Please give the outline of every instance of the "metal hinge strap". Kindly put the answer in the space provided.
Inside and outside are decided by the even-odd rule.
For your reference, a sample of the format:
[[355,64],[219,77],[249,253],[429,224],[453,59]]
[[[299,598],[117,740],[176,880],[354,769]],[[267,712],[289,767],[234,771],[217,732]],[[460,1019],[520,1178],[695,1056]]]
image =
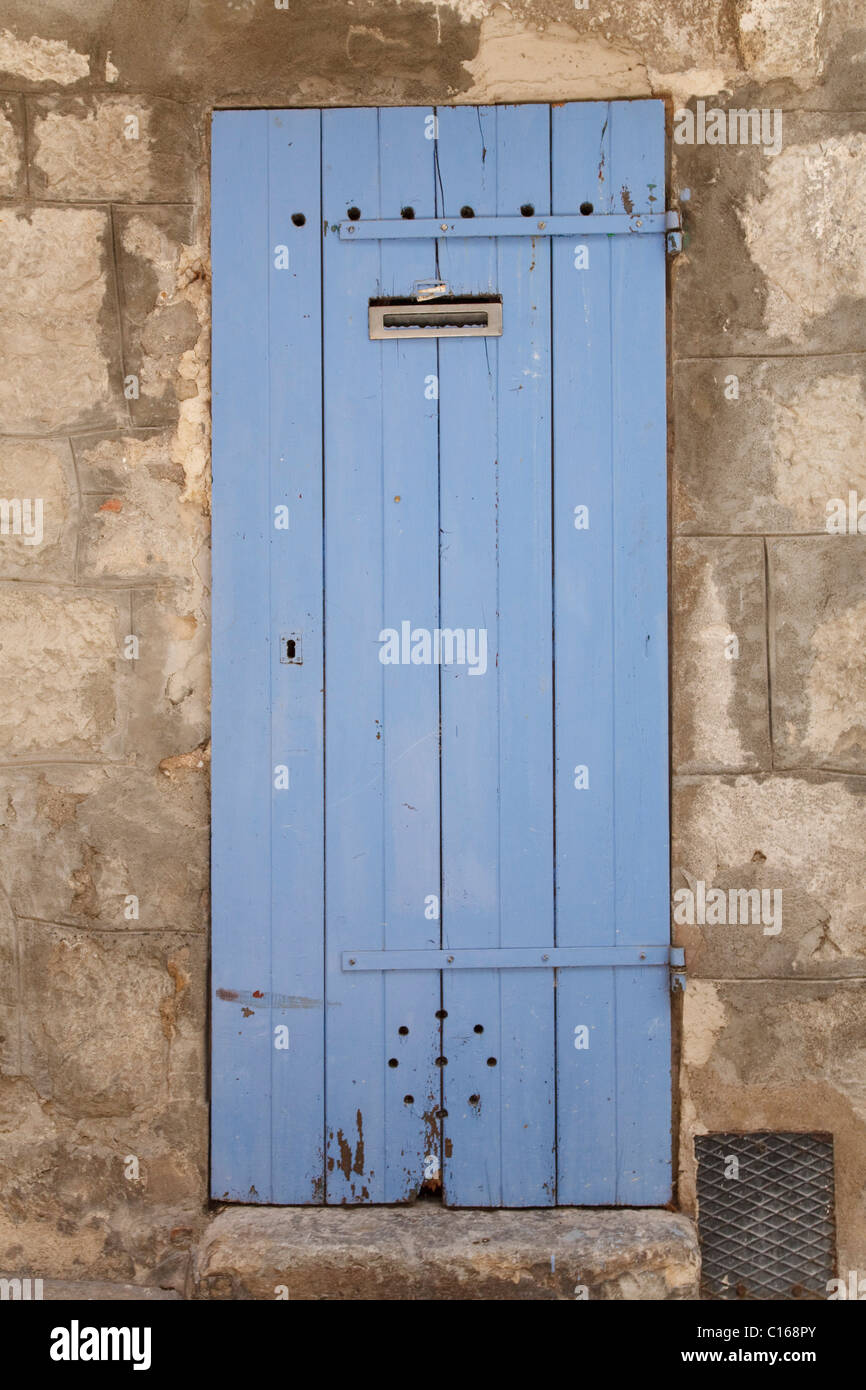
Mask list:
[[633,214],[582,214],[548,215],[540,218],[519,216],[484,216],[453,218],[437,218],[349,220],[338,223],[340,240],[352,241],[418,238],[437,239],[445,238],[531,236],[601,236],[667,233],[678,230],[681,226],[679,211],[671,210],[666,212]]
[[342,969],[349,971],[434,970],[477,969],[626,967],[661,966],[683,966],[683,948],[664,946],[599,946],[566,948],[490,948],[443,950],[352,950],[342,953]]

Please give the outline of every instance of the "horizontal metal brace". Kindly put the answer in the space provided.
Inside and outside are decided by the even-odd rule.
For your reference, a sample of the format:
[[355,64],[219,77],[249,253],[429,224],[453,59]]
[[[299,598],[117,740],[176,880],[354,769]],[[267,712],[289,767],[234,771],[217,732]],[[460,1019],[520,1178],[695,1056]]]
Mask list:
[[665,946],[600,946],[568,948],[492,948],[441,950],[427,950],[345,951],[342,956],[343,971],[439,970],[474,969],[629,967],[683,965],[683,952],[681,948]]
[[486,216],[450,219],[425,218],[342,221],[339,225],[339,239],[346,241],[402,239],[531,236],[600,236],[666,233],[680,228],[680,213],[672,209],[666,212],[634,214],[579,214],[549,215],[541,218],[518,216]]

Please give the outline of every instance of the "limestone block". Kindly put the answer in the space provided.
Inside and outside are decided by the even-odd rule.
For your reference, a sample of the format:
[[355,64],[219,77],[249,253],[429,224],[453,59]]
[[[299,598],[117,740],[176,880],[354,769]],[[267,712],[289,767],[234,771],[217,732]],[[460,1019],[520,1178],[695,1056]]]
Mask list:
[[96,208],[16,207],[0,208],[0,356],[5,364],[0,380],[0,434],[56,433],[69,428],[108,427],[124,420],[115,290],[111,268],[111,229],[108,211]]
[[78,516],[78,499],[73,456],[68,440],[7,438],[0,438],[0,578],[73,581],[75,577],[76,527]]
[[672,584],[673,612],[672,687],[673,768],[682,772],[723,770],[744,771],[771,767],[769,734],[763,544],[759,539],[702,538],[677,540],[673,548],[674,564]]
[[[170,1062],[171,1047],[178,1031],[203,1031],[204,980],[199,970],[195,999],[190,989],[190,942],[186,939],[160,933],[84,932],[40,922],[21,922],[21,938],[24,1040],[23,1070],[43,1097],[50,1098],[68,1114],[76,1117],[129,1116],[161,1106]],[[203,950],[193,941],[201,965]],[[203,1052],[203,1037],[197,1043]]]
[[122,766],[102,767],[67,765],[3,770],[0,803],[7,808],[0,825],[0,879],[18,916],[129,932],[173,929],[204,933],[208,918],[208,792],[206,767],[167,777],[153,767],[146,771]]
[[[686,250],[674,277],[674,341],[676,356],[717,356],[722,343],[728,355],[785,351],[828,353],[863,352],[866,345],[866,117],[859,114],[784,111],[779,152],[769,155],[761,144],[674,144],[674,189],[689,187],[693,196],[686,204]],[[748,100],[726,93],[711,101],[719,109],[765,107],[763,94],[748,93]],[[767,110],[782,106],[777,100]]]
[[[862,871],[862,847],[866,833],[866,801],[860,779],[796,776],[675,778],[673,805],[672,879],[675,941],[685,946],[689,976],[759,977],[808,975],[818,977],[862,974],[866,945],[866,899]],[[727,908],[699,920],[699,885],[721,890]],[[731,890],[756,890],[766,897],[734,900],[736,922],[730,923]],[[681,890],[695,894],[693,922],[676,920],[687,916],[689,898],[675,896]]]
[[831,360],[810,358],[730,358],[676,363],[674,371],[675,415],[676,422],[673,493],[674,525],[679,533],[825,532],[832,499],[848,499],[853,488],[866,509],[866,364],[861,356],[840,356]]
[[210,732],[209,692],[210,686],[209,614],[201,591],[196,585],[162,585],[153,589],[137,590],[132,594],[133,628],[139,640],[139,654],[134,667],[134,684],[127,743],[132,757],[148,765],[186,753],[204,743]]
[[127,676],[121,654],[121,640],[128,623],[128,599],[107,592],[66,590],[6,583],[0,584],[0,640],[5,678],[0,686],[0,759],[61,753],[67,756],[120,756],[124,715],[123,681]]
[[838,769],[847,772],[866,772],[866,604],[863,582],[866,536],[834,535],[811,539],[775,539],[769,545],[772,711],[776,766]]
[[[172,439],[166,434],[86,438],[77,445],[84,483],[80,570],[82,580],[139,579],[153,581],[174,576],[188,583],[206,536],[204,517],[195,505],[182,501],[184,477],[182,469],[171,460]],[[98,477],[111,482],[110,493],[87,491],[87,484]]]
[[182,202],[192,196],[198,147],[188,108],[178,102],[150,96],[113,95],[94,97],[28,97],[34,148],[31,176],[33,194],[56,201],[95,200],[141,202]]

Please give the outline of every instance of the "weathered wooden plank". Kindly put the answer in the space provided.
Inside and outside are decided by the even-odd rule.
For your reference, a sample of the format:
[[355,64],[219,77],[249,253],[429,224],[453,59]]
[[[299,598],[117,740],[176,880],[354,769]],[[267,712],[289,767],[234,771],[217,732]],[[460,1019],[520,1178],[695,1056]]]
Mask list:
[[[384,625],[383,594],[382,345],[368,341],[368,299],[381,293],[379,244],[346,245],[330,230],[324,239],[324,364],[326,788],[326,1092],[327,1200],[330,1204],[385,1201],[386,1157],[385,1108],[385,982],[380,976],[350,976],[341,970],[343,949],[385,947],[384,804],[385,763],[383,681],[378,636]],[[323,219],[330,228],[355,207],[368,214],[380,214],[378,111],[333,109],[322,114]]]
[[[440,339],[440,427],[441,627],[475,633],[477,659],[485,651],[484,663],[441,666],[443,944],[449,948],[499,945],[499,719],[496,665],[498,648],[497,457],[497,338]],[[445,1125],[444,1190],[448,1205],[500,1206],[502,1200],[500,974],[492,970],[444,978]],[[465,206],[482,215],[496,212],[497,152],[494,109],[463,107],[438,110],[439,215],[459,215]],[[496,292],[498,267],[495,240],[469,239],[439,243],[439,267],[453,294]]]
[[[436,341],[398,339],[368,348],[382,359],[383,574],[385,626],[402,635],[405,621],[415,633],[432,632],[438,625],[438,372]],[[385,937],[389,950],[439,945],[439,672],[432,662],[384,666],[383,727],[385,766]],[[401,1202],[416,1193],[424,1179],[436,1180],[442,1164],[438,1113],[441,1102],[440,1069],[434,1064],[439,1052],[439,972],[391,974],[385,980],[385,1129],[386,1155],[385,1202]],[[404,208],[429,217],[435,209],[434,143],[424,136],[429,110],[396,108],[380,111],[381,204],[386,216],[399,216]],[[381,281],[387,294],[410,296],[415,282],[435,276],[435,242],[416,240],[381,245]]]

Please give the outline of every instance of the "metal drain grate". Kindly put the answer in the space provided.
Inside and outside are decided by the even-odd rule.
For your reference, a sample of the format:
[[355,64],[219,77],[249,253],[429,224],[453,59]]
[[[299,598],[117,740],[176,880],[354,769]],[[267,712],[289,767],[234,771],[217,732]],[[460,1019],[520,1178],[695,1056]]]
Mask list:
[[834,1196],[832,1135],[812,1133],[704,1134],[695,1138],[703,1297],[711,1299],[826,1299],[828,1282],[834,1275]]

